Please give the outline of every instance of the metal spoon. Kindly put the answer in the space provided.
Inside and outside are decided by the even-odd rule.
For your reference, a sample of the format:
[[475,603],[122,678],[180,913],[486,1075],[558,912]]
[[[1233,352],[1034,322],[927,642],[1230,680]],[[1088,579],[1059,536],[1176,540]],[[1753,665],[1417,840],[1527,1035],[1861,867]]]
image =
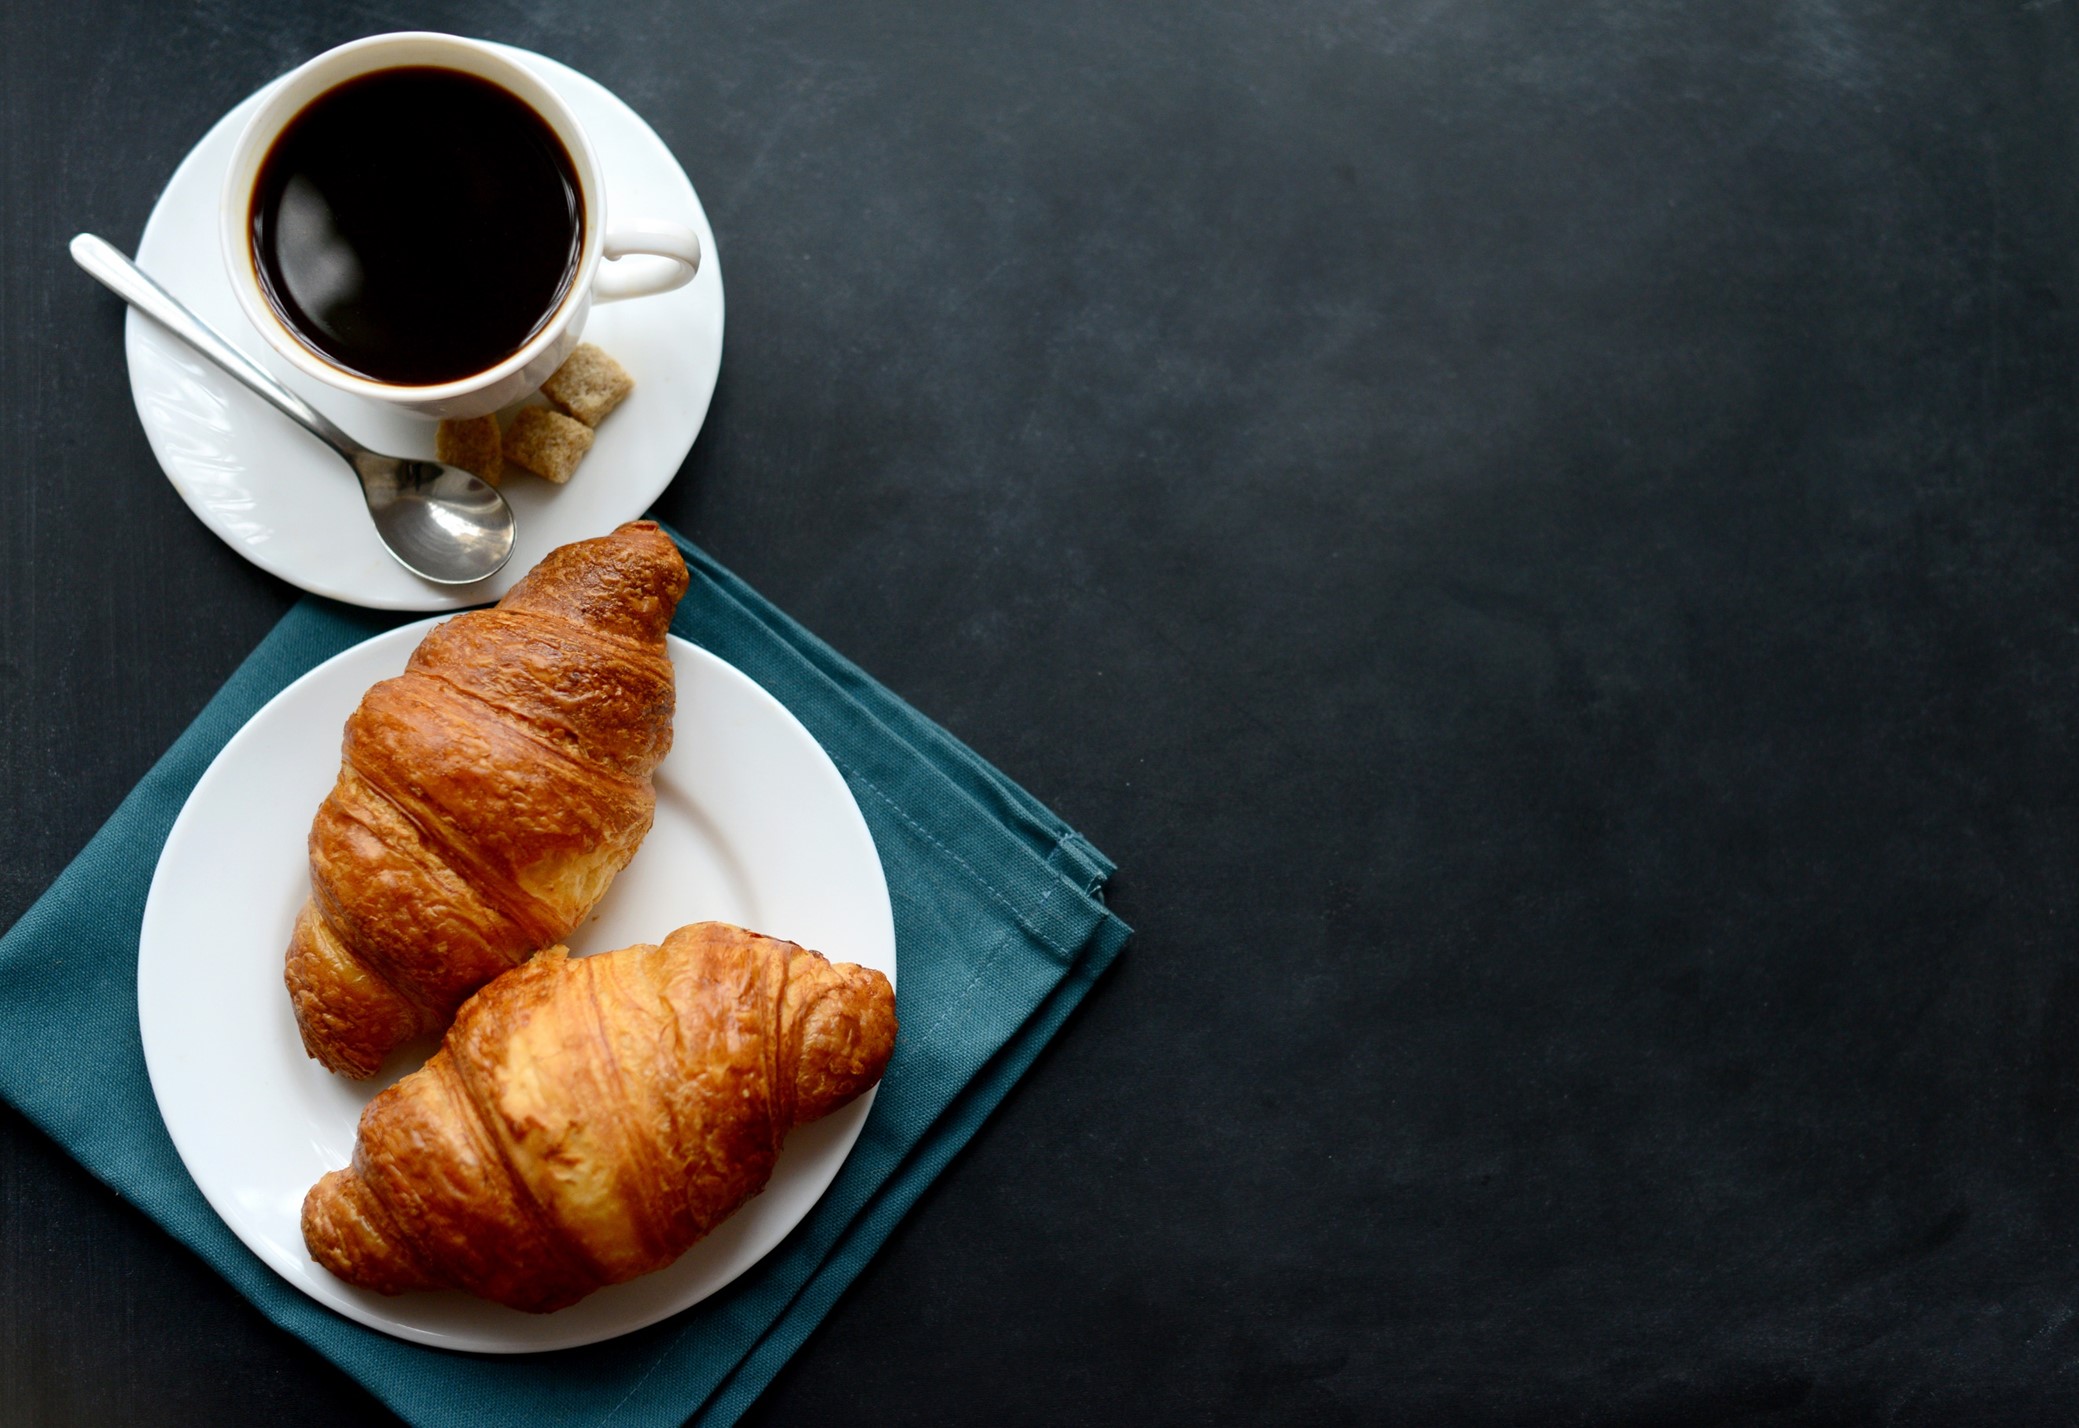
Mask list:
[[88,233],[73,237],[69,251],[81,268],[334,449],[356,472],[379,538],[397,562],[423,579],[445,585],[468,584],[492,576],[508,562],[515,544],[515,515],[498,490],[459,467],[374,453],[356,442],[222,338],[108,242]]

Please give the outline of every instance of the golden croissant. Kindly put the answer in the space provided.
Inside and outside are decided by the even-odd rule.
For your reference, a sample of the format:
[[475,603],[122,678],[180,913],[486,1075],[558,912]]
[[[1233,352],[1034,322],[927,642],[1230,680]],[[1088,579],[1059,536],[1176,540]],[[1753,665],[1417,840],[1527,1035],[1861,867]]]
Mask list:
[[788,1130],[843,1106],[878,1080],[894,1047],[894,992],[883,974],[725,924],[682,927],[662,942],[574,960],[555,947],[494,981],[465,1004],[435,1056],[366,1105],[350,1167],[325,1175],[303,1202],[302,1231],[314,1260],[345,1281],[385,1293],[432,1287],[457,1288],[526,1311],[557,1310],[596,1289],[668,1266],[766,1183]]
[[333,1071],[368,1078],[395,1046],[445,1028],[464,998],[538,949],[559,942],[589,913],[649,830],[654,812],[653,770],[670,748],[675,693],[665,631],[689,579],[683,559],[655,523],[637,522],[551,552],[492,609],[466,613],[429,631],[401,676],[373,685],[346,724],[339,778],[316,815],[309,841],[311,895],[296,920],[284,973],[307,1052]]

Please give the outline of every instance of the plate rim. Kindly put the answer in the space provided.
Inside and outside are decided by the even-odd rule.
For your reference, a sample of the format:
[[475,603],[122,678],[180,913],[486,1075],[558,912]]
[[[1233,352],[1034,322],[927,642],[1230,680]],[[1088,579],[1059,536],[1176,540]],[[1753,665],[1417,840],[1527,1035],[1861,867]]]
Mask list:
[[[402,624],[340,649],[277,690],[226,739],[183,800],[155,860],[140,925],[137,959],[137,1011],[140,1047],[158,1118],[188,1179],[220,1222],[276,1279],[323,1309],[400,1340],[447,1350],[495,1355],[551,1353],[616,1339],[679,1315],[729,1286],[780,1248],[814,1211],[849,1162],[880,1088],[877,1084],[853,1102],[856,1118],[830,1175],[794,1221],[762,1253],[701,1294],[621,1326],[542,1343],[498,1342],[493,1331],[480,1331],[463,1343],[456,1334],[398,1322],[351,1301],[329,1302],[275,1264],[268,1246],[255,1242],[197,1176],[182,1134],[167,1116],[147,1004],[147,961],[154,922],[169,915],[161,891],[169,856],[212,782],[229,776],[239,746],[269,712],[303,686],[326,675],[333,666],[378,645],[417,643],[430,628],[456,616],[446,611]],[[666,647],[682,647],[720,676],[737,682],[797,737],[843,789],[851,819],[871,858],[873,888],[878,894],[875,916],[885,937],[890,985],[896,985],[898,952],[886,869],[863,809],[835,760],[793,712],[757,680],[703,645],[669,632]]]

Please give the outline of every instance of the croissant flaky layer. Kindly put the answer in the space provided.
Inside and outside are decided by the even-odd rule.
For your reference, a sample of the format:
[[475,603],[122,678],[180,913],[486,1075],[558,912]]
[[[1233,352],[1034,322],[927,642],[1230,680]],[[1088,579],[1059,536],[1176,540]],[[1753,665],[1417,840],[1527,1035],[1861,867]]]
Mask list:
[[444,1029],[465,997],[539,948],[561,941],[583,919],[634,854],[654,817],[653,770],[670,749],[675,690],[665,631],[689,577],[676,548],[654,523],[639,522],[550,552],[494,609],[467,613],[430,630],[399,677],[372,686],[347,722],[339,778],[314,820],[309,843],[312,894],[294,925],[285,976],[307,1051],[333,1071],[366,1078],[402,1042]]
[[467,1002],[428,1064],[376,1096],[363,1111],[351,1166],[321,1178],[303,1203],[302,1230],[313,1258],[343,1280],[385,1293],[453,1287],[526,1311],[557,1310],[593,1291],[668,1266],[766,1183],[787,1132],[846,1104],[881,1078],[897,1033],[893,989],[883,974],[718,922],[682,927],[662,942],[576,960],[555,947],[492,982]]

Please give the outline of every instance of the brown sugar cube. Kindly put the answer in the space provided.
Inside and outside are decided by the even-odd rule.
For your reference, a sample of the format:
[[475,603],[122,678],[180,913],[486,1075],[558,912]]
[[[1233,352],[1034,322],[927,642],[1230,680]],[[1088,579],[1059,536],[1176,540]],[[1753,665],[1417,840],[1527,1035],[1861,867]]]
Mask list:
[[635,382],[618,362],[596,345],[586,343],[578,346],[571,355],[541,386],[541,393],[557,406],[589,427],[594,427],[632,391]]
[[566,483],[594,441],[593,431],[583,423],[544,407],[527,407],[518,412],[504,437],[503,457],[558,484]]
[[503,472],[500,431],[495,414],[465,420],[441,420],[435,432],[435,459],[444,464],[456,466],[472,473],[495,487],[500,483]]

